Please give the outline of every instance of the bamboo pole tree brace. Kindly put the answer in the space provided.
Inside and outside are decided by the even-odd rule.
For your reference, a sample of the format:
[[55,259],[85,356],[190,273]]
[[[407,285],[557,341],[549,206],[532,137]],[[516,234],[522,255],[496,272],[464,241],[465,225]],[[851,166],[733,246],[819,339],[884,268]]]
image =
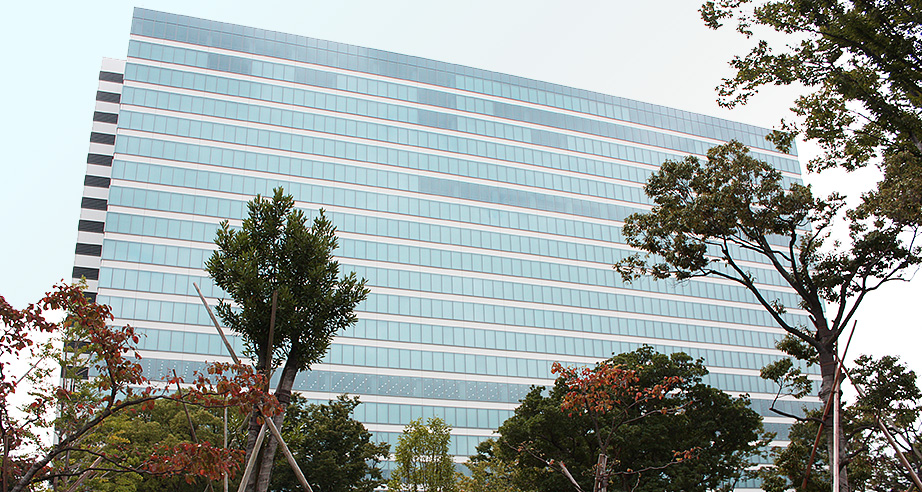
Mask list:
[[[906,470],[911,480],[917,489],[922,490],[922,481],[915,472],[907,459],[899,448],[897,443],[889,431],[885,422],[878,412],[874,412],[875,422],[895,453],[900,463]],[[843,366],[843,370],[847,378],[848,377],[859,396],[864,397],[866,393],[856,384],[847,368]],[[837,363],[842,363],[837,356]]]
[[[257,408],[263,418],[264,422],[259,435],[264,436],[266,427],[278,442],[287,460],[303,489],[307,492],[313,492],[287,445],[273,421],[269,417],[264,414],[262,408]],[[215,327],[235,363],[240,365],[240,360],[225,335],[216,318],[197,284],[192,282]],[[257,451],[262,443],[257,436],[257,443],[251,456],[251,461],[257,453]],[[252,466],[248,461],[247,469],[241,483],[245,483],[248,475],[247,471],[252,472]]]

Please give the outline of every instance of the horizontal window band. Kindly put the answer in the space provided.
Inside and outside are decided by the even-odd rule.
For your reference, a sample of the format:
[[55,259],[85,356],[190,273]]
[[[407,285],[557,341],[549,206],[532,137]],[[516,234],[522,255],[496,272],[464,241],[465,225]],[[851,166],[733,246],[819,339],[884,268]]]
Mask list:
[[105,211],[107,208],[107,200],[103,199],[87,197],[82,197],[81,208],[96,210],[101,210]]
[[113,156],[100,154],[90,153],[87,157],[87,163],[89,164],[109,166],[111,167],[113,159]]
[[91,268],[74,266],[72,278],[79,278],[84,277],[88,280],[98,280],[99,276],[99,268]]
[[[688,153],[703,155],[707,153],[707,148],[720,142],[706,143],[683,136],[665,135],[647,130],[627,128],[613,123],[597,123],[591,125],[583,119],[572,116],[560,115],[550,116],[546,111],[518,108],[515,112],[508,104],[497,102],[492,103],[491,110],[474,110],[470,107],[476,103],[474,98],[458,96],[467,103],[459,101],[459,105],[433,106],[449,112],[443,113],[419,109],[419,114],[421,119],[418,123],[430,128],[438,128],[444,130],[459,130],[457,118],[468,121],[472,115],[476,118],[467,122],[465,133],[475,134],[473,121],[479,119],[481,123],[509,126],[509,123],[504,123],[494,120],[494,116],[509,122],[538,139],[534,141],[530,139],[522,140],[516,138],[520,143],[530,141],[534,144],[555,148],[575,150],[570,144],[560,146],[569,138],[576,138],[608,141],[611,139],[628,142],[652,151]],[[186,93],[190,92],[168,83],[169,77],[164,78],[155,74],[159,71],[173,71],[165,68],[150,67],[153,76],[146,78],[140,77],[142,85],[147,79],[153,84],[160,83],[172,87],[176,92]],[[777,161],[777,157],[772,155],[764,155],[769,161],[780,166],[788,172],[792,172],[795,161],[788,159],[783,162]],[[414,97],[409,98],[374,101],[367,101],[362,97],[359,103],[392,105],[394,100],[402,103],[406,101],[416,101]],[[553,120],[561,118],[577,120],[584,124],[580,126],[572,123],[569,127],[547,119]],[[431,92],[419,88],[420,94],[419,102],[425,104],[438,104],[422,95]],[[251,101],[257,101],[263,105],[278,103],[275,98],[270,100],[243,96]],[[332,97],[344,97],[352,99],[354,92],[344,95],[330,93],[326,95],[328,99]],[[136,76],[136,65],[130,65],[128,71],[130,81]],[[329,81],[319,87],[331,89],[340,85],[333,81]],[[226,97],[239,97],[233,94],[208,90],[209,94],[220,94]],[[354,108],[344,114],[354,113],[355,103],[349,105],[343,104],[341,108]],[[526,117],[521,111],[537,111],[540,113]],[[599,126],[611,126],[610,131],[600,131]],[[257,86],[272,87],[268,85],[256,82],[248,82]],[[287,91],[301,91],[304,89],[294,89],[286,88]],[[416,107],[411,106],[410,112],[418,111]],[[587,147],[591,149],[594,144],[588,142]],[[512,132],[508,131],[506,135],[507,140]],[[483,120],[484,116],[489,116],[490,120]],[[391,121],[392,117],[381,116]],[[401,112],[407,109],[401,105]],[[323,109],[318,106],[314,106],[315,109]],[[208,74],[209,78],[217,76]],[[148,68],[144,64],[139,67]],[[369,93],[368,97],[376,97]],[[490,137],[486,133],[481,136]],[[581,129],[574,129],[577,125]],[[462,108],[466,111],[457,111]]]
[[103,233],[105,224],[101,221],[84,220],[80,220],[78,224],[78,231],[98,233]]
[[[529,91],[526,87],[513,84],[506,93],[477,89],[472,78],[468,76],[462,77],[463,85],[447,84],[438,81],[401,77],[393,73],[364,70],[354,66],[349,67],[342,65],[332,66],[328,63],[305,59],[293,59],[283,54],[280,59],[295,63],[285,68],[297,70],[311,69],[326,72],[331,76],[357,78],[403,85],[408,84],[436,92],[439,99],[450,99],[460,96],[473,97],[487,101],[513,103],[525,109],[530,108],[593,119],[601,122],[612,121],[624,122],[640,128],[649,128],[679,136],[691,136],[715,141],[723,136],[721,119],[713,118],[663,107],[660,112],[652,111],[636,106],[636,102],[625,100],[604,102],[597,100],[591,103],[587,100],[573,108],[565,106],[560,98],[556,102],[540,101],[535,97],[516,96],[511,93],[515,89]],[[203,44],[160,40],[133,36],[129,48],[129,58],[137,57],[170,63],[174,61],[163,56],[150,56],[142,46],[154,42],[174,49],[205,54]],[[221,48],[208,47],[207,55],[248,64],[255,61],[277,65],[280,57],[249,53],[242,56],[240,51]],[[681,120],[691,120],[705,126],[710,130],[703,134],[684,128],[654,121],[655,115],[663,114],[663,110],[674,111]],[[737,130],[744,132],[751,145],[775,152],[768,145],[758,141],[768,130],[750,125],[740,125]],[[575,89],[563,86],[556,86],[564,91],[559,93],[548,86],[547,98],[583,97],[566,93]],[[592,111],[587,104],[613,105],[613,111]],[[296,81],[286,69],[288,75],[279,78],[269,74],[268,78],[289,82]],[[225,70],[225,73],[244,75],[243,70]],[[201,64],[179,62],[184,65],[205,69]],[[450,73],[451,81],[459,74]],[[490,84],[488,79],[481,84]],[[628,117],[629,111],[635,117]],[[735,126],[740,124],[728,121]],[[422,72],[431,73],[430,69]]]
[[111,179],[107,177],[96,176],[90,175],[85,175],[84,185],[89,187],[108,188],[111,183]]
[[98,111],[94,112],[93,121],[108,123],[116,124],[118,120],[118,115],[114,113],[110,113]]
[[94,143],[98,143],[110,145],[114,145],[115,141],[115,135],[96,132],[91,132],[90,138],[90,142]]
[[89,256],[101,257],[102,251],[102,247],[101,245],[82,243],[77,243],[76,245],[75,254]]
[[109,92],[103,91],[97,91],[96,98],[97,101],[115,103],[120,103],[120,94],[116,93]]
[[99,80],[103,81],[119,83],[123,83],[124,79],[123,74],[119,73],[112,72],[106,71],[99,71]]

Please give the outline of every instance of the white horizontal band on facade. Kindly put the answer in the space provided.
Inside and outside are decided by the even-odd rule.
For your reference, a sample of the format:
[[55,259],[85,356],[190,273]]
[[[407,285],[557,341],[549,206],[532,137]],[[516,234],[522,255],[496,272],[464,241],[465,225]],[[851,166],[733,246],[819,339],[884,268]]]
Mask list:
[[88,163],[86,169],[86,175],[105,177],[111,177],[111,166],[106,166],[95,164]]
[[[83,197],[106,199],[108,198],[108,188],[84,186]],[[93,210],[100,212],[106,212],[103,210]]]
[[[93,292],[97,291],[98,287],[98,280],[90,280],[85,280],[86,284],[86,292]],[[81,278],[77,277],[72,277],[75,283],[81,280]]]
[[103,244],[103,233],[99,233],[83,231],[78,231],[77,236],[77,243],[99,244]]
[[[116,93],[121,94],[123,85],[122,83],[103,80],[99,80],[98,88],[103,91],[112,93]],[[123,72],[118,73],[124,73]]]
[[103,133],[113,135],[115,135],[117,130],[117,125],[113,123],[102,122],[98,121],[94,121],[91,128],[91,132]]
[[[81,220],[87,220],[103,222],[105,221],[106,214],[106,210],[98,210],[85,208],[81,208],[79,216]],[[107,197],[99,197],[104,199]]]
[[[486,100],[535,109],[563,115],[573,116],[601,122],[621,124],[628,127],[647,130],[717,145],[725,143],[721,140],[699,135],[661,128],[644,124],[545,105],[487,94],[380,75],[317,64],[236,51],[227,49],[131,34],[129,39],[168,46],[240,57],[277,64],[283,64],[354,77],[386,82],[412,87],[429,89],[434,91]],[[769,149],[754,149],[758,152],[795,160],[797,156]],[[285,81],[276,81],[281,85],[292,87],[299,87],[304,85]],[[136,63],[139,59],[128,57],[131,62]],[[348,91],[341,91],[341,93],[355,94]],[[227,72],[217,72],[227,76]],[[505,120],[512,122],[518,120]]]
[[97,100],[94,109],[100,112],[117,114],[119,112],[120,104],[111,102]]
[[89,148],[88,153],[105,155],[109,156],[114,154],[114,144],[106,144],[94,142],[89,142]]
[[94,268],[96,269],[100,268],[100,261],[99,257],[95,256],[91,256],[80,254],[75,254],[74,266],[79,267]]

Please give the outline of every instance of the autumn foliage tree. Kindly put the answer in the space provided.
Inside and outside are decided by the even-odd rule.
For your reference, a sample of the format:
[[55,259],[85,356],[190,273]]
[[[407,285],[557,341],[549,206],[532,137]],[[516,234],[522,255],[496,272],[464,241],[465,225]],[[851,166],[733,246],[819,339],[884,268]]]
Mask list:
[[554,364],[553,369],[559,376],[548,396],[542,396],[542,388],[536,388],[524,399],[514,415],[500,427],[497,443],[478,446],[479,460],[498,458],[511,464],[515,471],[509,475],[520,490],[576,490],[689,491],[724,490],[741,477],[763,442],[760,417],[748,407],[748,398],[733,398],[700,382],[707,371],[700,361],[694,361],[684,353],[658,354],[650,347],[643,347],[633,352],[617,355],[592,367],[575,368]]
[[[191,480],[195,477],[217,480],[225,473],[233,475],[239,466],[243,453],[206,442],[178,442],[160,446],[139,457],[132,442],[114,439],[103,424],[114,418],[152,407],[157,400],[167,399],[202,407],[237,407],[246,410],[259,406],[270,413],[277,411],[277,402],[263,391],[265,379],[248,367],[226,364],[213,364],[205,374],[197,374],[180,396],[169,389],[182,379],[154,382],[144,376],[135,347],[139,336],[130,326],[116,327],[108,325],[114,319],[108,306],[95,304],[85,297],[80,287],[61,284],[38,302],[18,311],[0,296],[0,320],[4,328],[0,336],[0,441],[2,448],[0,487],[1,492],[30,490],[39,482],[54,482],[69,486],[94,474],[138,473],[153,476],[180,476]],[[64,322],[51,322],[46,316],[53,310],[64,311]],[[26,396],[17,391],[27,380],[34,386]],[[46,436],[52,432],[57,435],[50,445]],[[32,366],[24,369],[30,358],[35,360]]]
[[[650,470],[660,469],[675,463],[694,457],[695,449],[675,450],[671,461],[637,470],[621,467],[616,457],[610,468],[609,463],[609,451],[612,439],[623,427],[655,414],[666,415],[680,412],[684,405],[680,404],[675,406],[655,404],[660,401],[681,382],[680,376],[667,376],[650,386],[641,386],[637,370],[608,361],[604,361],[593,368],[585,367],[581,369],[563,366],[555,362],[552,367],[552,373],[560,375],[563,384],[568,390],[563,396],[561,408],[571,416],[578,414],[586,416],[593,426],[593,436],[599,450],[598,460],[594,471],[593,490],[603,492],[608,490],[608,484],[612,476],[626,478],[631,475],[638,475]],[[579,490],[579,485],[571,476],[563,462],[555,463]]]

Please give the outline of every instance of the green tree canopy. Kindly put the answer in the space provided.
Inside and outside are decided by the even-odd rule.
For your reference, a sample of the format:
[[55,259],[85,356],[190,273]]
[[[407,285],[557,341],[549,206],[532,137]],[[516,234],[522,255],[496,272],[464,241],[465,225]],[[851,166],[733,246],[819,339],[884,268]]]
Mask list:
[[[866,295],[888,282],[900,280],[907,269],[922,262],[922,250],[911,241],[904,243],[902,226],[858,210],[842,215],[843,199],[835,194],[827,199],[814,198],[810,188],[796,183],[785,184],[779,171],[749,155],[747,148],[736,141],[710,149],[706,163],[692,156],[680,161],[667,161],[649,179],[644,190],[655,202],[651,211],[627,217],[623,230],[626,242],[644,253],[625,258],[615,266],[627,281],[642,275],[682,279],[710,276],[733,281],[745,287],[781,328],[793,336],[778,346],[790,353],[818,360],[823,381],[819,395],[826,402],[834,386],[836,366],[836,343]],[[848,240],[829,242],[829,229],[840,219],[849,225]],[[769,286],[780,284],[796,292],[796,305],[784,305],[777,290]],[[785,314],[793,307],[806,311],[810,327],[794,321]],[[830,450],[835,445],[830,432],[826,442]],[[827,427],[832,424],[830,411]]]
[[440,418],[434,417],[424,423],[422,419],[413,420],[406,426],[398,440],[394,453],[396,465],[388,483],[388,490],[401,491],[452,492],[456,489],[454,463],[449,453],[450,433],[451,428]]
[[[593,490],[595,469],[600,453],[607,453],[611,478],[608,490],[665,491],[697,491],[729,489],[744,474],[764,441],[760,416],[751,409],[747,398],[733,398],[700,382],[707,371],[701,360],[694,361],[685,353],[675,353],[669,356],[657,353],[650,347],[643,347],[635,351],[615,356],[589,371],[597,371],[605,365],[635,372],[637,388],[653,388],[667,380],[673,382],[671,388],[659,398],[643,399],[641,405],[614,406],[612,412],[625,412],[612,418],[594,420],[588,411],[561,408],[572,389],[561,376],[546,397],[542,388],[535,388],[525,397],[513,416],[500,426],[497,446],[487,443],[478,446],[482,459],[498,457],[517,469],[515,485],[523,491],[574,490],[568,478],[559,470],[557,464],[563,462],[583,491]],[[604,450],[599,450],[600,434],[610,437]],[[611,422],[617,422],[617,432],[610,433]]]
[[[876,359],[868,356],[862,356],[856,359],[850,372],[852,380],[863,390],[853,403],[844,406],[843,432],[847,439],[844,460],[848,468],[849,490],[856,492],[916,490],[906,471],[900,464],[876,424],[876,419],[881,418],[887,423],[901,451],[917,473],[922,471],[922,393],[918,387],[916,375],[893,357],[887,356]],[[808,419],[793,424],[789,435],[790,445],[772,450],[773,467],[761,469],[759,474],[763,480],[763,489],[769,492],[781,492],[795,488],[804,492],[821,492],[830,490],[830,481],[828,451],[822,447],[818,449],[805,487],[801,487],[807,475],[806,470],[821,419],[821,411],[808,412]]]
[[[794,112],[803,118],[800,125],[788,124],[785,129],[817,141],[826,154],[812,163],[817,168],[836,166],[853,168],[865,165],[882,155],[897,155],[907,151],[917,163],[922,151],[922,41],[918,33],[922,20],[922,3],[912,0],[845,1],[841,0],[717,0],[704,2],[701,12],[707,26],[716,29],[729,20],[735,21],[737,30],[745,36],[760,38],[750,52],[731,61],[735,74],[719,86],[720,102],[728,106],[744,103],[763,86],[801,84],[808,91],[795,101]],[[783,46],[763,38],[765,31],[786,37],[790,42]],[[789,144],[791,135],[777,143]]]
[[[137,467],[149,456],[156,454],[165,446],[171,448],[194,444],[195,440],[221,446],[223,439],[223,419],[218,414],[221,409],[208,409],[193,405],[187,406],[197,439],[193,439],[188,419],[181,403],[175,401],[159,400],[152,407],[133,412],[120,414],[103,423],[93,437],[96,444],[111,454],[115,450],[126,451],[126,465]],[[103,492],[155,492],[165,490],[180,492],[202,492],[205,488],[206,480],[202,478],[162,477],[132,472],[114,474],[110,473],[96,474],[85,482],[85,489]],[[228,424],[231,431],[242,422],[242,416],[232,410],[231,415],[234,419]],[[95,456],[81,458],[84,462],[91,461]]]
[[[286,407],[290,401],[291,389],[298,372],[319,361],[327,351],[336,332],[356,323],[355,307],[368,295],[364,279],[359,280],[353,272],[343,276],[332,253],[337,247],[335,228],[322,211],[309,228],[302,212],[294,208],[294,198],[278,188],[271,199],[258,196],[248,204],[249,213],[239,229],[232,229],[227,221],[222,222],[215,241],[218,248],[205,265],[217,285],[229,294],[234,304],[222,300],[217,309],[225,324],[243,337],[260,370],[268,372],[272,366],[283,364],[275,397]],[[277,442],[270,436],[260,457],[258,477],[253,485],[258,492],[265,492],[268,488]],[[253,450],[260,425],[255,412],[251,417],[247,448],[247,457]],[[273,337],[269,341],[272,301],[275,292],[277,296]],[[281,428],[285,410],[272,420]]]
[[[282,434],[298,463],[303,464],[305,477],[311,485],[324,492],[370,492],[384,483],[379,463],[389,456],[389,446],[385,443],[372,443],[372,435],[362,423],[352,418],[353,411],[361,403],[357,397],[350,398],[343,395],[327,404],[310,404],[302,397],[295,394],[287,412]],[[280,455],[276,460],[276,470],[272,475],[271,490],[281,492],[298,492],[302,490],[287,462]]]
[[458,492],[524,492],[516,484],[522,480],[517,477],[518,470],[513,464],[498,457],[496,447],[500,445],[494,439],[488,439],[477,446],[479,454],[472,457],[465,465],[469,471],[469,475],[460,472],[456,472],[457,486]]

